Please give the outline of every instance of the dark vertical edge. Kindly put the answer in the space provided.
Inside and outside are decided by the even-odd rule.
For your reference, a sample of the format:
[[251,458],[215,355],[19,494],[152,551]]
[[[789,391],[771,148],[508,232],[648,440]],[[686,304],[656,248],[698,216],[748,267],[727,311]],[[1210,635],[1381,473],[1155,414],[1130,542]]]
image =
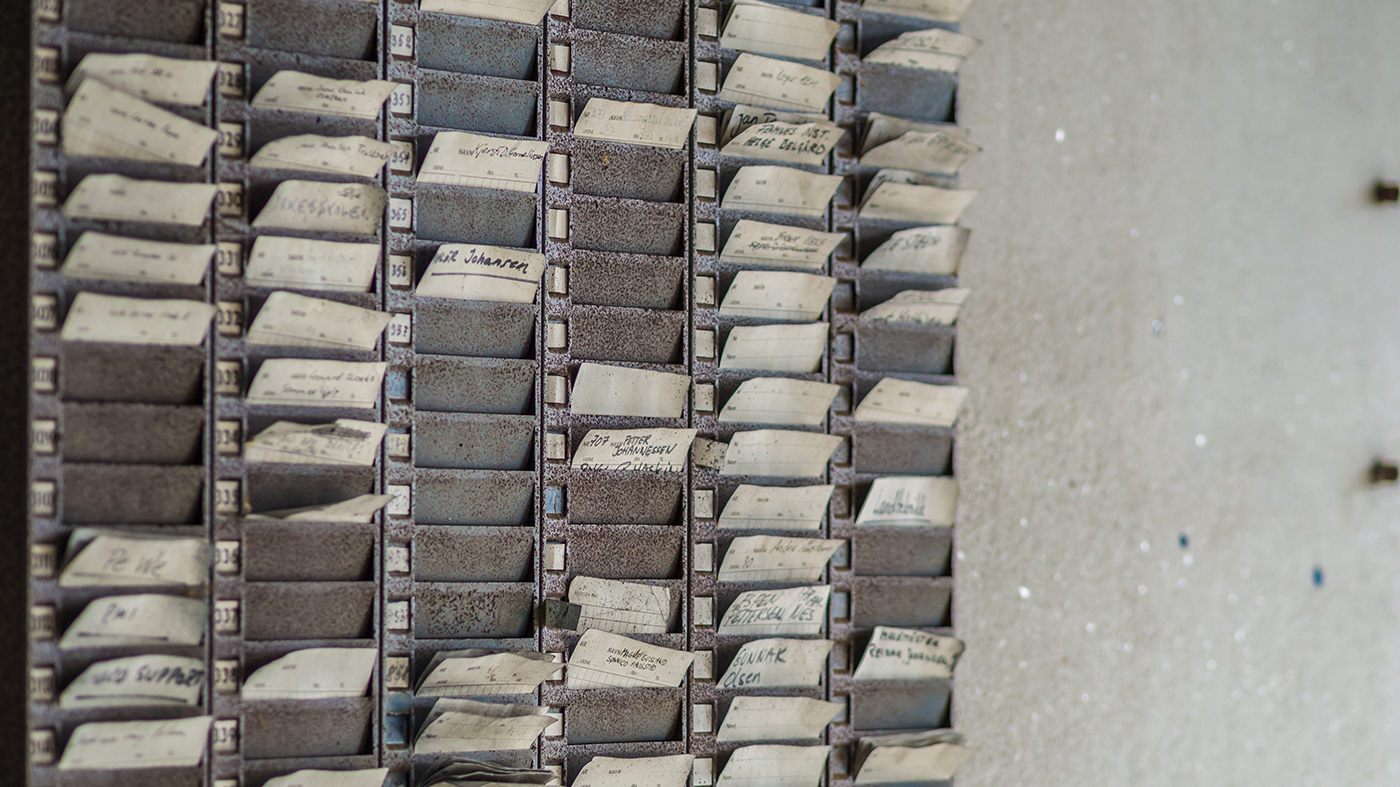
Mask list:
[[[0,468],[11,481],[0,487],[0,592],[6,600],[0,607],[0,630],[10,642],[27,642],[29,528],[28,523],[28,422],[30,253],[26,250],[33,220],[30,202],[29,172],[32,168],[30,129],[31,34],[33,21],[30,2],[3,4],[0,21],[0,104],[13,110],[0,116],[0,149],[25,153],[0,158],[0,212],[9,217],[25,217],[25,221],[10,220],[0,223],[0,246],[13,271],[0,281],[0,344],[10,349],[0,357],[0,435]],[[28,648],[6,648],[0,656],[0,670],[5,677],[0,682],[0,772],[13,775],[26,772]]]

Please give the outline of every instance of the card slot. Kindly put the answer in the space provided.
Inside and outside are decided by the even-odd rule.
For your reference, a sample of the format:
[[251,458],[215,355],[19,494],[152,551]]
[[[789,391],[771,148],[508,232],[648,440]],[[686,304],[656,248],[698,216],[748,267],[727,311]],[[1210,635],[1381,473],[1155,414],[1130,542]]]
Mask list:
[[862,63],[856,74],[857,83],[856,98],[857,110],[864,112],[877,112],[901,118],[934,122],[955,122],[954,112],[958,81],[957,74],[917,69],[882,63]]
[[852,568],[857,576],[906,576],[939,577],[949,574],[949,559],[953,536],[951,527],[917,528],[884,527],[876,529],[857,529],[851,539]]
[[[202,183],[207,181],[207,164],[213,149],[211,145],[203,164],[196,166],[189,166],[164,162],[97,156],[77,156],[61,153],[60,164],[66,196],[88,175],[103,174],[115,174],[136,179],[183,183]],[[204,118],[199,116],[198,121],[203,122]]]
[[286,776],[301,770],[371,770],[380,766],[379,756],[374,753],[376,731],[372,725],[370,735],[369,753],[353,756],[246,759],[241,763],[242,783],[246,787],[262,787],[273,778],[280,776]]
[[953,443],[953,430],[944,427],[890,424],[858,423],[853,427],[852,448],[855,471],[862,473],[913,475],[948,475],[951,471],[951,458]]
[[249,46],[292,52],[360,60],[377,60],[376,33],[378,15],[376,5],[344,0],[247,0],[245,15],[245,40]]
[[926,325],[875,320],[858,323],[856,343],[856,363],[860,370],[906,372],[940,375],[951,374],[956,328],[952,326]]
[[620,33],[575,29],[570,54],[571,72],[576,83],[665,94],[679,94],[686,88],[685,71],[688,49],[687,42],[663,40]]
[[[899,271],[861,269],[857,273],[857,290],[858,308],[863,311],[891,299],[900,292],[911,290],[930,291],[949,288],[957,286],[957,276]],[[860,243],[864,247],[868,241],[863,234]],[[871,252],[879,244],[870,247]]]
[[376,582],[246,582],[243,587],[242,621],[244,639],[250,640],[333,639],[365,639],[373,636],[372,626],[374,602],[378,592]]
[[[468,755],[470,759],[513,768],[534,768],[538,764],[535,757],[535,748],[523,750],[513,750],[478,752],[473,752]],[[443,755],[437,754],[413,755],[410,764],[417,774],[415,784],[424,784],[424,775],[428,770],[437,766]]]
[[74,297],[81,292],[89,292],[120,297],[190,300],[201,301],[207,296],[204,285],[193,285],[150,283],[89,278],[70,277],[54,274],[57,285],[56,289],[61,293],[60,301],[65,317]]
[[79,769],[62,771],[56,782],[60,787],[200,787],[204,782],[205,767],[202,763],[195,767],[126,769],[121,770]]
[[536,135],[536,115],[540,87],[538,82],[458,73],[419,68],[417,85],[417,121],[422,124],[476,132],[528,136]]
[[687,317],[686,312],[580,306],[573,309],[570,319],[569,340],[571,357],[578,360],[619,361],[639,363],[668,364],[681,362],[682,337]]
[[204,422],[204,408],[200,406],[158,405],[123,403],[70,403],[63,404],[60,432],[60,444],[64,461],[72,462],[123,463],[169,465],[199,463],[202,458],[199,450]]
[[576,252],[570,266],[569,294],[574,304],[659,309],[682,308],[683,279],[687,268],[686,258],[648,255],[585,251]]
[[682,474],[650,471],[572,470],[569,475],[567,501],[570,521],[584,523],[669,525],[676,524],[681,510],[681,500],[685,485]]
[[564,531],[567,566],[571,575],[620,580],[655,579],[683,579],[681,552],[685,538],[684,528],[671,526],[606,524],[602,525],[569,524]]
[[106,234],[166,242],[197,244],[212,242],[210,235],[211,222],[206,214],[205,221],[198,227],[148,222],[61,218],[60,223],[64,233],[75,238],[88,231]]
[[[247,94],[251,101],[268,80],[279,71],[288,70],[339,80],[369,81],[379,78],[379,67],[377,62],[302,53],[289,52],[253,46],[247,46],[242,49],[243,61],[247,63],[249,84]],[[371,132],[368,136],[376,136]]]
[[526,637],[533,632],[534,583],[473,583],[419,582],[414,585],[414,632],[416,637],[438,639],[470,637]]
[[947,718],[951,695],[951,683],[947,681],[931,681],[920,684],[899,682],[894,685],[883,685],[873,682],[855,682],[851,696],[851,717],[853,729],[858,730],[931,729],[949,726]]
[[[565,772],[564,785],[571,785],[582,769],[596,757],[635,758],[669,756],[687,753],[687,747],[684,741],[661,741],[659,742],[629,742],[593,744],[565,745],[563,752]],[[595,693],[618,697],[624,696],[634,689],[597,689]]]
[[66,9],[66,24],[69,29],[99,34],[177,43],[194,44],[203,43],[206,0],[169,0],[165,2],[153,3],[146,0],[70,0]]
[[530,415],[534,413],[537,367],[532,359],[506,359],[419,355],[414,360],[413,383],[414,406],[419,410]]
[[564,716],[566,738],[571,745],[626,742],[672,741],[681,739],[681,714],[683,695],[680,689],[637,688],[623,692],[593,691],[577,691],[570,697]]
[[[815,217],[805,217],[793,215],[728,209],[720,209],[719,214],[719,242],[717,251],[721,251],[739,222],[746,219],[771,224],[777,224],[812,230],[823,231],[828,230],[825,216]],[[734,268],[735,271],[746,269],[751,266],[746,265]],[[807,272],[821,272],[808,269],[801,269]],[[727,180],[723,187],[727,189]],[[779,266],[763,266],[767,267],[781,267]]]
[[418,183],[415,188],[416,231],[420,239],[445,242],[482,244],[518,248],[534,248],[539,199],[535,192],[521,192],[442,184]]
[[414,415],[414,463],[419,468],[511,470],[532,470],[534,466],[534,443],[536,420],[532,416],[422,412]]
[[687,207],[681,204],[649,202],[608,197],[593,197],[577,194],[572,199],[570,235],[573,248],[599,251],[626,252],[667,256],[681,254]]
[[576,138],[573,143],[571,162],[571,182],[574,193],[595,196],[635,199],[657,202],[684,202],[684,170],[688,157],[685,150],[673,150],[643,145],[634,145]]
[[[255,109],[250,106],[247,110],[249,142],[249,152],[248,159],[266,144],[282,138],[309,134],[328,137],[361,136],[374,138],[378,136],[379,124],[377,120],[268,109]],[[272,182],[273,175],[264,173],[291,172],[287,170],[271,170],[249,167],[250,180],[265,178]],[[294,179],[306,179],[317,173],[297,169]]]
[[657,39],[676,40],[681,39],[685,30],[684,21],[684,0],[573,0],[571,8],[571,22],[577,28],[608,32],[623,33]]
[[859,42],[859,54],[863,59],[880,46],[896,39],[903,33],[934,29],[941,29],[956,33],[960,30],[957,22],[938,22],[927,19],[903,16],[894,13],[860,10],[858,28]]
[[88,722],[107,722],[138,721],[185,718],[200,715],[204,712],[202,706],[146,705],[142,706],[118,706],[58,711],[58,725],[70,730]]
[[536,488],[534,471],[418,469],[416,473],[414,515],[418,524],[475,525],[511,526],[527,524],[530,520]]
[[254,513],[332,504],[373,492],[378,473],[375,467],[298,465],[277,463],[250,464],[247,470],[246,492],[248,503]]
[[372,523],[268,522],[246,521],[243,526],[243,576],[246,581],[365,581],[373,579],[374,556],[378,527]]
[[416,26],[418,67],[519,80],[536,79],[539,27],[520,24],[439,13],[420,12]]
[[243,757],[250,759],[350,756],[371,752],[370,730],[377,697],[305,700],[259,700],[244,702],[240,740]]
[[415,529],[413,551],[415,581],[423,582],[520,582],[533,580],[534,529],[529,527],[437,526],[420,526]]
[[[116,54],[147,54],[186,60],[208,60],[208,53],[202,42],[196,43],[150,39],[135,39],[112,33],[107,28],[100,31],[83,31],[73,26],[71,15],[73,11],[71,7],[66,51],[62,74],[65,83],[86,55],[95,53]],[[163,109],[188,117],[193,120],[203,120],[205,110],[200,108],[160,104]]]
[[508,303],[419,297],[415,299],[414,328],[415,352],[454,356],[476,356],[517,359],[534,357],[534,330],[539,307],[533,303]]
[[64,463],[61,490],[61,520],[68,524],[194,524],[201,521],[205,469],[201,466],[183,466],[124,464],[84,464]]
[[949,617],[953,583],[952,577],[927,578],[921,577],[878,577],[858,576],[851,579],[852,624],[857,628],[867,629],[876,626],[889,626],[910,628],[951,626]]

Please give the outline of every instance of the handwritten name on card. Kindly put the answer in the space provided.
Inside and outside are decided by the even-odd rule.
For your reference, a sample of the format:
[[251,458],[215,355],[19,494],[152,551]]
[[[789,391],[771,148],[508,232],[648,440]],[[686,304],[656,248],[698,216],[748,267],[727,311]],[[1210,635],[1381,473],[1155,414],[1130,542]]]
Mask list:
[[919,680],[951,678],[958,659],[965,649],[963,641],[956,638],[936,635],[916,630],[877,626],[874,631],[853,676],[853,680]]
[[957,505],[959,488],[956,480],[949,477],[896,476],[875,479],[856,520],[857,526],[953,526]]
[[137,594],[101,597],[90,602],[67,629],[60,642],[60,648],[66,650],[79,648],[123,646],[198,645],[202,642],[209,609],[202,600],[159,594]]
[[718,575],[719,582],[747,582],[772,581],[814,582],[819,581],[827,563],[836,550],[847,542],[840,539],[822,539],[769,536],[747,536],[737,538],[730,544]]
[[269,359],[261,365],[247,394],[247,403],[251,405],[273,405],[372,408],[377,400],[387,366],[384,362],[355,362],[295,359]]
[[84,232],[69,252],[60,271],[65,277],[165,284],[196,285],[202,282],[216,251],[215,244],[192,244],[170,243],[123,237],[94,232]]
[[360,177],[375,177],[392,158],[394,151],[394,144],[360,136],[330,137],[310,134],[280,138],[266,144],[256,152],[249,163],[253,167],[299,170]]
[[248,257],[245,280],[249,286],[301,288],[337,292],[367,292],[371,288],[380,254],[379,244],[338,242],[310,239],[264,235],[255,239]]
[[721,689],[756,689],[818,686],[833,644],[830,640],[779,639],[757,640],[743,644],[717,684]]
[[195,301],[146,299],[103,295],[90,292],[81,292],[76,296],[63,325],[61,336],[64,341],[86,341],[129,344],[184,346],[197,346],[202,344],[216,310],[214,306]]
[[65,86],[68,92],[75,92],[84,81],[90,78],[122,92],[150,102],[196,107],[204,104],[218,66],[216,62],[161,57],[147,54],[114,54],[91,53],[84,55]]
[[566,674],[566,689],[653,687],[675,687],[680,685],[694,658],[695,654],[650,644],[599,629],[591,629],[583,633],[569,658]]
[[416,290],[417,296],[516,303],[532,303],[546,265],[545,255],[521,249],[471,244],[443,244],[436,252]]
[[964,227],[950,226],[933,226],[915,228],[897,232],[878,247],[867,257],[861,267],[870,270],[885,270],[947,275],[955,275],[971,232]]
[[846,233],[831,233],[745,219],[739,221],[726,241],[720,255],[721,262],[742,265],[757,265],[822,269],[831,254],[847,237]]
[[739,56],[727,74],[720,95],[721,100],[781,109],[815,112],[823,111],[829,98],[841,81],[840,76],[827,70],[745,53]]
[[252,462],[358,466],[372,466],[378,456],[380,445],[387,429],[386,424],[348,419],[337,419],[333,424],[302,424],[284,421],[279,421],[266,428],[246,444],[244,451],[245,462]]
[[94,156],[166,163],[192,167],[202,165],[218,135],[216,131],[174,114],[94,80],[84,80],[64,112],[62,146],[65,154],[71,156]]
[[251,225],[255,228],[331,232],[366,235],[376,233],[383,217],[388,198],[382,187],[371,183],[337,183],[289,180],[281,182]]
[[58,766],[58,770],[124,770],[140,768],[177,768],[194,767],[202,761],[213,719],[209,715],[181,719],[150,721],[92,722],[79,725],[70,738]]
[[421,10],[427,12],[438,12],[456,15],[510,22],[533,26],[539,25],[544,15],[557,0],[422,0]]
[[717,630],[718,635],[815,635],[821,633],[831,587],[825,585],[773,590],[749,591],[739,595],[725,613]]
[[151,654],[103,661],[90,665],[63,691],[59,701],[60,709],[71,710],[93,708],[154,706],[199,707],[208,675],[203,659],[171,655]]
[[534,193],[537,189],[549,143],[545,141],[509,139],[464,132],[444,131],[436,134],[418,175],[418,182],[436,183]]
[[573,469],[679,471],[684,469],[690,446],[696,435],[695,429],[660,429],[604,430],[595,429],[588,432],[574,454]]
[[674,108],[638,102],[623,102],[591,97],[575,124],[574,135],[581,138],[644,145],[679,150],[685,147],[697,113],[696,109]]
[[296,112],[334,115],[375,120],[382,106],[394,89],[394,83],[383,80],[356,81],[332,79],[294,71],[279,71],[271,77],[256,94],[251,105],[253,109],[277,109]]
[[934,326],[950,326],[956,322],[961,306],[972,290],[965,288],[947,288],[934,291],[913,290],[900,292],[889,300],[861,313],[859,318],[863,323],[874,322],[895,322]]

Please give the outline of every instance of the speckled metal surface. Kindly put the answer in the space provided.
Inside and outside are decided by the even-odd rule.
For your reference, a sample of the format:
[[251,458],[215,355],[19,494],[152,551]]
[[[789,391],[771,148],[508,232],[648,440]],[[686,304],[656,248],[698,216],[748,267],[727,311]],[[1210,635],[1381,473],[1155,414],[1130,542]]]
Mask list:
[[[854,424],[852,409],[887,372],[924,382],[951,383],[952,330],[866,329],[857,313],[904,290],[954,286],[957,279],[859,271],[859,261],[903,224],[857,219],[856,204],[872,173],[851,154],[866,112],[949,117],[955,83],[859,66],[859,53],[923,23],[880,15],[862,37],[863,12],[854,0],[803,3],[842,25],[836,45],[821,65],[844,76],[828,114],[848,133],[833,156],[808,170],[848,176],[832,205],[820,218],[723,210],[718,199],[696,195],[697,169],[714,170],[720,194],[747,160],[725,157],[693,131],[683,150],[575,138],[571,124],[594,98],[694,108],[718,124],[731,106],[698,77],[699,64],[714,64],[721,82],[737,56],[695,25],[698,10],[723,17],[729,6],[707,0],[571,0],[536,27],[427,12],[403,2],[248,0],[240,30],[227,29],[232,2],[200,4],[197,25],[126,2],[128,32],[73,32],[110,12],[73,0],[63,17],[36,22],[40,42],[58,47],[64,76],[85,52],[151,52],[229,64],[206,106],[176,111],[242,139],[241,151],[221,146],[200,169],[67,156],[36,143],[32,168],[57,172],[60,200],[89,172],[226,184],[219,210],[198,228],[66,220],[54,207],[35,207],[35,229],[55,234],[59,259],[85,229],[218,245],[218,264],[197,287],[74,280],[40,266],[33,292],[54,295],[60,319],[78,292],[205,300],[226,309],[204,347],[188,349],[61,343],[53,331],[34,329],[34,355],[58,360],[55,390],[32,397],[36,412],[59,421],[59,455],[32,460],[33,478],[56,482],[57,512],[30,525],[34,540],[60,546],[73,524],[183,524],[219,543],[221,561],[194,595],[221,607],[202,647],[185,650],[233,670],[234,681],[296,649],[335,646],[375,647],[381,656],[367,697],[308,701],[246,701],[225,685],[206,694],[202,711],[241,727],[238,745],[212,748],[194,784],[253,787],[301,768],[390,768],[392,787],[409,787],[432,759],[412,752],[432,701],[411,690],[435,652],[477,646],[569,654],[579,634],[542,624],[545,602],[564,600],[580,575],[669,587],[673,606],[666,633],[635,635],[648,643],[713,654],[712,676],[691,675],[679,688],[570,690],[551,678],[528,700],[561,711],[564,725],[526,752],[480,752],[485,759],[556,768],[565,785],[594,757],[694,753],[716,779],[735,746],[696,726],[696,707],[709,705],[718,724],[736,693],[714,685],[746,637],[717,636],[714,625],[740,592],[776,583],[718,583],[715,570],[735,537],[760,531],[717,529],[717,516],[739,484],[834,484],[832,503],[819,531],[760,532],[851,539],[821,577],[835,592],[824,634],[837,641],[820,687],[768,692],[846,701],[848,709],[824,734],[835,747],[822,787],[849,786],[847,752],[860,731],[942,725],[951,703],[949,682],[880,686],[853,683],[850,672],[873,625],[909,625],[947,634],[951,619],[951,529],[856,530],[853,519],[876,473],[950,473],[952,430]],[[403,316],[372,352],[250,345],[241,337],[273,291],[242,277],[256,216],[282,180],[343,180],[327,173],[251,168],[247,158],[267,143],[297,134],[360,135],[406,144],[410,152],[378,177],[393,203],[374,237],[289,232],[276,234],[381,244],[384,256],[367,293],[305,290],[306,294]],[[797,428],[844,437],[820,479],[726,476],[690,460],[681,472],[573,470],[569,460],[591,429],[692,428],[709,440],[768,425],[719,422],[716,415],[742,382],[766,375],[835,383],[843,389],[822,425]],[[821,271],[839,280],[822,319],[831,324],[830,345],[812,374],[719,369],[716,356],[734,327],[767,321],[718,317],[718,304],[740,267],[718,262],[718,250],[742,218],[852,234]],[[413,286],[442,243],[480,243],[538,250],[550,264],[533,304],[418,299]],[[434,135],[447,129],[544,140],[554,156],[536,193],[415,182]],[[368,408],[248,405],[243,395],[268,358],[385,362],[382,395]],[[276,422],[330,423],[340,417],[384,422],[391,434],[373,467],[249,464],[241,442]],[[584,361],[687,375],[695,382],[678,419],[574,414],[568,389]],[[337,79],[385,79],[408,86],[373,120],[251,109],[250,98],[277,72],[290,69]],[[258,520],[248,513],[335,502],[373,491],[393,499],[370,523]],[[62,628],[95,594],[62,591],[47,579],[32,584],[40,602],[54,604]],[[54,664],[61,685],[106,651],[75,656],[36,642],[35,663]],[[83,717],[38,702],[30,722],[64,742]],[[65,96],[56,82],[34,81],[33,107],[61,110]],[[32,767],[34,787],[67,783],[51,765]],[[113,710],[101,718],[137,718],[140,712]],[[698,331],[714,331],[709,353]]]

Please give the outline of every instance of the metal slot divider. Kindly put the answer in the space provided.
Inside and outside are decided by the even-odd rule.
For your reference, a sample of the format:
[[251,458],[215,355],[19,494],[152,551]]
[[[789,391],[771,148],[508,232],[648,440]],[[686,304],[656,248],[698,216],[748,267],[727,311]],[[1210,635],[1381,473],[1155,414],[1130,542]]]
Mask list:
[[[384,397],[371,409],[255,406],[243,400],[259,365],[269,359],[294,357],[357,361],[385,361],[385,340],[369,352],[250,346],[243,337],[267,295],[284,287],[265,288],[243,278],[252,243],[262,233],[251,226],[261,202],[283,179],[343,180],[347,178],[298,172],[256,170],[247,163],[273,113],[250,108],[262,75],[289,68],[341,79],[373,79],[383,74],[382,50],[377,46],[372,60],[353,60],[259,49],[248,44],[243,34],[259,9],[256,0],[241,4],[221,1],[211,4],[222,23],[214,46],[221,66],[216,98],[220,128],[241,128],[244,142],[241,154],[220,157],[218,175],[222,191],[216,231],[220,250],[215,296],[221,309],[213,374],[215,400],[211,427],[224,433],[224,447],[215,458],[214,497],[216,547],[236,547],[239,559],[216,567],[216,606],[212,618],[215,736],[208,758],[213,787],[232,787],[304,768],[333,767],[368,768],[379,764],[379,666],[373,674],[365,708],[335,709],[356,704],[332,699],[296,702],[242,700],[241,684],[256,666],[296,650],[315,647],[380,647],[382,610],[377,591],[372,594],[367,632],[360,638],[250,640],[246,627],[250,595],[265,603],[304,588],[308,605],[321,592],[347,588],[350,581],[321,582],[290,580],[256,582],[246,579],[248,520],[257,481],[288,474],[322,481],[343,473],[324,467],[254,466],[242,459],[241,443],[276,420],[327,422],[336,418],[381,421],[385,413]],[[368,731],[354,754],[340,755],[297,745],[300,756],[249,757],[246,746],[250,724],[271,723],[284,730],[297,726],[296,718],[312,712],[318,702],[341,724],[353,727],[364,712]],[[301,290],[308,296],[381,310],[385,276],[382,256],[368,294]],[[277,138],[296,133],[354,133],[383,138],[378,122],[359,122],[352,131],[318,128],[323,116],[287,114],[295,131],[274,133]],[[371,567],[359,584],[375,584],[384,560],[382,533],[374,538]],[[302,237],[361,243],[364,237],[309,232]],[[235,738],[220,738],[219,723],[236,719]],[[374,493],[384,490],[378,472],[368,472]],[[375,22],[374,40],[383,41],[382,9]],[[382,246],[386,227],[372,240]],[[242,29],[227,23],[241,15]]]
[[[849,616],[832,621],[832,639],[838,641],[827,666],[828,699],[847,703],[847,713],[828,727],[833,753],[828,765],[829,787],[848,787],[854,780],[852,769],[858,738],[905,730],[857,729],[857,702],[869,685],[851,680],[861,656],[860,644],[868,639],[872,627],[855,625],[858,606],[854,543],[859,502],[857,489],[866,489],[875,478],[891,473],[860,472],[861,429],[854,420],[854,409],[868,389],[885,376],[937,384],[955,384],[955,377],[862,370],[859,360],[859,312],[870,306],[860,302],[859,263],[879,242],[864,239],[862,221],[858,216],[862,185],[875,170],[858,164],[859,143],[869,113],[857,107],[858,75],[861,63],[859,47],[862,7],[856,0],[833,0],[833,18],[842,24],[834,51],[834,70],[844,78],[835,102],[835,122],[847,132],[832,155],[833,171],[847,178],[837,195],[832,216],[833,229],[850,233],[852,242],[833,254],[832,273],[839,281],[832,299],[832,361],[829,380],[842,386],[831,420],[831,432],[844,435],[851,452],[849,462],[833,465],[832,482],[837,486],[831,507],[830,537],[849,540],[845,565],[831,564],[833,593],[847,593]],[[949,588],[950,605],[945,626],[920,630],[952,636],[952,568],[957,547],[950,546],[948,576],[934,581]],[[863,576],[865,583],[893,584],[904,578]],[[928,683],[908,683],[910,689],[926,688]],[[951,430],[923,428],[927,432],[947,433]]]
[[[64,479],[63,388],[66,358],[59,332],[68,309],[79,292],[87,291],[113,295],[181,298],[209,302],[208,282],[192,286],[127,284],[65,277],[58,272],[66,250],[85,229],[97,229],[98,222],[76,222],[60,214],[62,201],[86,173],[112,171],[133,176],[159,177],[171,168],[105,159],[70,160],[61,150],[60,119],[65,108],[64,82],[84,51],[151,51],[174,57],[208,59],[209,35],[197,44],[177,45],[67,30],[61,3],[38,1],[31,6],[31,63],[28,113],[32,123],[27,157],[31,174],[28,224],[32,231],[28,279],[30,299],[29,374],[28,548],[29,552],[27,673],[28,677],[27,784],[44,787],[59,783],[57,764],[68,737],[79,724],[91,721],[120,721],[143,715],[130,709],[60,710],[58,700],[62,687],[93,662],[126,655],[107,650],[62,652],[57,645],[65,623],[102,592],[94,589],[59,589],[58,574],[69,536],[78,525],[65,520],[63,510]],[[183,182],[210,181],[211,163],[197,168],[182,168]],[[209,514],[207,487],[199,521],[188,526],[208,538]],[[185,110],[181,115],[208,125],[212,108],[207,105],[202,111]],[[208,439],[196,463],[208,473]],[[191,591],[208,599],[208,584]],[[200,403],[208,412],[208,386]],[[207,354],[201,371],[208,374]]]
[[[610,253],[576,246],[577,206],[590,200],[573,186],[578,155],[598,155],[595,151],[583,152],[571,129],[590,98],[645,102],[675,107],[688,107],[689,67],[685,69],[681,93],[666,94],[586,84],[574,78],[572,50],[578,30],[570,13],[599,0],[559,2],[546,18],[549,67],[546,79],[547,130],[551,160],[567,157],[568,178],[546,163],[545,248],[549,265],[544,298],[546,334],[557,338],[545,342],[543,420],[544,441],[542,531],[548,555],[538,604],[565,599],[574,576],[568,544],[596,524],[617,537],[607,546],[623,557],[628,546],[646,548],[647,524],[628,524],[628,486],[654,478],[661,484],[676,475],[615,471],[572,471],[572,454],[589,429],[675,428],[689,426],[688,412],[677,420],[572,414],[570,388],[581,363],[585,361],[688,375],[689,340],[685,330],[675,355],[666,363],[609,359],[577,351],[581,314],[591,318],[588,327],[605,341],[591,343],[624,346],[632,337],[622,321],[636,309],[576,303],[572,295],[576,263]],[[568,690],[561,679],[543,683],[542,704],[563,714],[563,728],[542,737],[540,765],[555,770],[564,784],[593,756],[657,756],[685,752],[689,723],[683,685],[680,693],[680,722],[666,741],[571,743],[566,734],[580,725],[571,712],[588,694],[588,723],[606,731],[609,721],[627,721],[601,704],[626,703],[650,690],[624,689]],[[686,579],[689,574],[689,539],[682,543],[677,577],[625,580],[664,585],[680,592],[677,629],[665,634],[631,634],[635,639],[681,650],[690,649],[686,627],[691,607]],[[565,660],[580,636],[570,631],[542,628],[542,649]],[[585,495],[604,499],[618,521],[579,518],[574,501]],[[688,473],[680,473],[680,504],[670,523],[651,526],[686,528]],[[681,205],[690,203],[690,180],[687,173],[682,182]],[[679,303],[688,304],[688,283],[683,275]],[[690,232],[686,226],[679,241],[682,249],[689,248]],[[625,177],[645,182],[648,172],[629,172]],[[690,30],[689,14],[685,14],[683,31]],[[594,143],[606,149],[610,143]]]
[[[387,444],[383,463],[385,488],[408,494],[411,503],[400,516],[386,516],[384,549],[395,561],[386,563],[381,587],[386,611],[382,654],[385,679],[382,709],[381,765],[390,768],[390,785],[414,784],[422,770],[443,755],[415,755],[413,741],[435,699],[417,697],[413,689],[436,652],[480,647],[540,651],[540,626],[532,614],[532,631],[524,637],[467,636],[444,639],[419,635],[417,627],[424,612],[422,595],[439,583],[416,580],[415,572],[420,558],[420,540],[435,523],[425,523],[421,482],[433,473],[462,472],[420,466],[419,415],[429,411],[419,404],[419,364],[441,360],[508,362],[468,355],[441,355],[420,349],[423,304],[413,291],[442,240],[422,236],[418,223],[422,212],[417,183],[420,168],[437,133],[455,131],[482,133],[469,128],[436,126],[424,122],[424,100],[419,89],[424,47],[423,26],[431,17],[454,19],[458,17],[421,12],[414,2],[386,0],[384,51],[387,78],[408,94],[385,111],[385,139],[398,146],[387,175],[391,209],[400,211],[386,233],[386,266],[385,309],[395,315],[409,315],[411,329],[401,344],[389,343],[386,404],[389,433],[400,435],[394,452]],[[534,477],[529,497],[529,518],[520,525],[531,532],[529,584],[532,598],[538,598],[542,565],[539,519],[544,506],[539,470],[544,459],[540,428],[544,396],[539,357],[544,340],[542,296],[535,303],[526,359],[534,362],[535,370],[530,387],[534,425],[527,456]],[[537,197],[533,220],[533,251],[543,251],[544,224],[543,201]],[[523,138],[541,138],[545,121],[542,89],[534,102],[533,132]],[[535,46],[535,82],[542,83],[546,51],[542,31]],[[489,597],[461,600],[463,608],[491,603]],[[489,20],[470,20],[486,27],[523,27]],[[511,696],[510,702],[539,702],[539,691],[533,697]],[[449,242],[482,242],[475,238],[460,238]]]
[[[694,265],[696,280],[706,276],[709,282],[695,285],[693,306],[696,346],[709,352],[695,355],[695,384],[708,407],[696,406],[695,425],[701,437],[727,443],[736,432],[767,428],[795,429],[817,433],[835,433],[830,415],[817,427],[773,426],[719,421],[725,400],[742,381],[763,377],[780,377],[827,382],[838,361],[828,341],[819,370],[812,374],[719,369],[725,335],[734,326],[774,322],[719,316],[725,285],[741,267],[720,262],[720,251],[735,222],[744,218],[830,231],[834,208],[818,220],[788,215],[754,213],[721,208],[725,185],[742,166],[775,164],[831,175],[831,158],[816,166],[720,155],[725,111],[736,106],[719,98],[720,86],[740,52],[722,47],[718,38],[731,5],[717,0],[694,0],[697,33],[694,37],[694,68],[712,73],[693,93],[700,116],[696,132],[695,177],[713,183],[713,194],[692,201],[697,240]],[[708,570],[692,574],[692,592],[710,611],[707,622],[694,625],[692,646],[709,664],[707,679],[692,681],[691,703],[709,722],[709,729],[691,731],[691,750],[698,757],[692,787],[706,787],[717,782],[732,751],[755,742],[719,743],[715,736],[734,697],[744,695],[809,697],[829,700],[830,674],[818,688],[722,689],[718,682],[741,643],[766,638],[760,635],[720,636],[716,632],[724,609],[740,592],[834,582],[837,572],[828,568],[817,583],[771,582],[719,583],[717,577],[725,550],[735,537],[761,535],[821,538],[842,537],[831,532],[837,501],[817,532],[717,528],[724,501],[739,484],[797,486],[833,483],[849,457],[849,441],[837,448],[822,477],[808,479],[721,475],[718,469],[691,463],[696,503],[692,523],[695,545],[709,553]],[[840,640],[840,621],[830,614],[820,636]],[[778,268],[821,275],[839,275],[830,261],[820,269]],[[839,315],[835,301],[817,319],[835,324]],[[830,14],[829,7],[818,1],[813,8],[784,6],[792,10]],[[823,62],[793,61],[834,68],[830,53]]]

